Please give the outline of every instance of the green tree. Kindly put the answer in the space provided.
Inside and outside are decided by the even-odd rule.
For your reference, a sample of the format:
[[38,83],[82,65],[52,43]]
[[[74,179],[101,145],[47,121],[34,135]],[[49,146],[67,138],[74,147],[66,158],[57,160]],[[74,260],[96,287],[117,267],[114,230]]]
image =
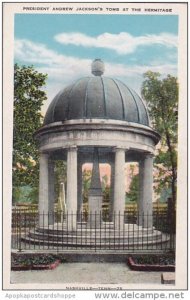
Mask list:
[[43,88],[45,84],[47,76],[38,72],[31,66],[20,66],[15,63],[14,70],[14,114],[13,137],[13,199],[14,197],[14,191],[16,191],[18,187],[28,185],[37,190],[39,174],[39,162],[38,151],[33,136],[34,132],[42,125],[43,118],[41,114],[41,108],[43,103],[47,98]]
[[134,175],[131,182],[129,190],[129,192],[127,192],[127,195],[128,201],[133,202],[137,202],[139,197],[139,178],[138,174],[136,175]]
[[139,174],[136,174],[135,169],[136,166],[131,164],[130,167],[130,176],[131,180],[129,188],[129,191],[126,193],[127,201],[132,202],[137,202],[139,197]]
[[[160,184],[158,188],[159,189],[166,185],[167,185],[171,188],[173,201],[176,202],[176,191],[177,169],[177,153],[176,149],[177,141],[177,132],[178,110],[178,85],[177,78],[169,75],[165,78],[161,78],[161,74],[149,71],[143,75],[145,79],[142,86],[142,95],[148,104],[148,108],[150,116],[152,120],[152,124],[155,130],[159,132],[161,136],[161,146],[156,157],[155,162],[161,173],[166,173],[164,174],[160,174]],[[162,169],[164,165],[165,170]]]

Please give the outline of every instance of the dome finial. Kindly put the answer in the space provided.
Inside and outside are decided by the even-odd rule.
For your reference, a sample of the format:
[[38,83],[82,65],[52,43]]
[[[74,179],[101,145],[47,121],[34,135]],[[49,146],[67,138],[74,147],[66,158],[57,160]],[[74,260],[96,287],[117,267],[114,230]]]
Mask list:
[[92,62],[91,66],[91,70],[92,74],[96,76],[100,76],[103,75],[105,69],[103,61],[100,59],[96,59]]

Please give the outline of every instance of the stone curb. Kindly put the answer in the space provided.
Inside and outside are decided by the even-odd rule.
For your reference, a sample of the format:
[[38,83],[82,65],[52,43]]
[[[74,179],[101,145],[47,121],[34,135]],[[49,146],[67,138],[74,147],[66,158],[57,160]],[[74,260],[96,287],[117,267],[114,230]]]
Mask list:
[[13,271],[20,271],[37,270],[52,270],[56,268],[60,263],[60,262],[61,261],[57,260],[56,261],[50,264],[44,265],[28,265],[24,266],[22,265],[12,266],[11,269]]
[[161,276],[161,283],[164,284],[175,284],[175,273],[162,273]]
[[175,270],[175,266],[171,265],[156,265],[140,264],[136,264],[133,259],[132,257],[129,257],[127,261],[128,265],[129,266],[131,270],[138,271],[149,271],[166,272],[174,272]]

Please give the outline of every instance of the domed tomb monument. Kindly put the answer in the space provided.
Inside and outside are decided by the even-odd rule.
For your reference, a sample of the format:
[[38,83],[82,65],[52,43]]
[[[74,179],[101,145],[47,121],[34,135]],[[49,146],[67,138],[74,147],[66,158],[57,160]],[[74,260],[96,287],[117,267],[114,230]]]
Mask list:
[[67,177],[66,196],[67,226],[69,231],[76,231],[81,220],[76,215],[82,211],[82,164],[87,163],[93,163],[91,186],[89,192],[89,218],[86,226],[102,228],[102,195],[99,171],[99,163],[107,163],[111,165],[111,197],[109,205],[112,226],[117,229],[125,228],[124,212],[125,208],[125,162],[139,162],[140,194],[138,205],[138,214],[137,225],[147,229],[152,228],[153,157],[156,144],[159,142],[160,136],[151,127],[146,105],[138,95],[124,83],[119,80],[104,76],[104,63],[99,59],[95,59],[92,63],[92,76],[81,78],[59,92],[52,101],[46,113],[43,126],[36,132],[35,136],[39,144],[40,158],[39,227],[50,226],[55,222],[54,215],[54,203],[55,199],[54,188],[54,160],[59,159],[67,162]]
[[[117,120],[144,125],[150,127],[148,113],[145,105],[142,100],[134,91],[118,80],[102,76],[104,73],[104,65],[102,61],[97,58],[92,64],[92,74],[95,76],[81,78],[58,93],[53,100],[50,105],[45,116],[44,125],[71,120],[81,120],[80,123],[84,123],[81,119],[86,120],[85,124],[87,124],[87,120],[95,119],[97,124],[97,119],[107,120],[105,121],[113,120]],[[127,126],[132,124],[123,123],[123,125]],[[156,135],[157,139],[158,135]]]

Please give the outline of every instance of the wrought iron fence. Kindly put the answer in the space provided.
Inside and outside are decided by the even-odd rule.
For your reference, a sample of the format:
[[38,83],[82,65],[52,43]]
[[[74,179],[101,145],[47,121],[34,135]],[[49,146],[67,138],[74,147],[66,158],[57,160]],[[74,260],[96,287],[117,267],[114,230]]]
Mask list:
[[120,250],[132,252],[138,250],[175,250],[175,215],[168,217],[167,212],[155,213],[151,215],[139,214],[137,212],[132,214],[125,212],[125,214],[115,214],[111,215],[105,212],[87,213],[69,213],[57,212],[39,215],[36,211],[29,211],[15,210],[12,219],[12,248],[19,250],[17,251],[28,250],[55,250],[60,251],[68,249],[74,249],[78,250],[83,249],[96,250]]

